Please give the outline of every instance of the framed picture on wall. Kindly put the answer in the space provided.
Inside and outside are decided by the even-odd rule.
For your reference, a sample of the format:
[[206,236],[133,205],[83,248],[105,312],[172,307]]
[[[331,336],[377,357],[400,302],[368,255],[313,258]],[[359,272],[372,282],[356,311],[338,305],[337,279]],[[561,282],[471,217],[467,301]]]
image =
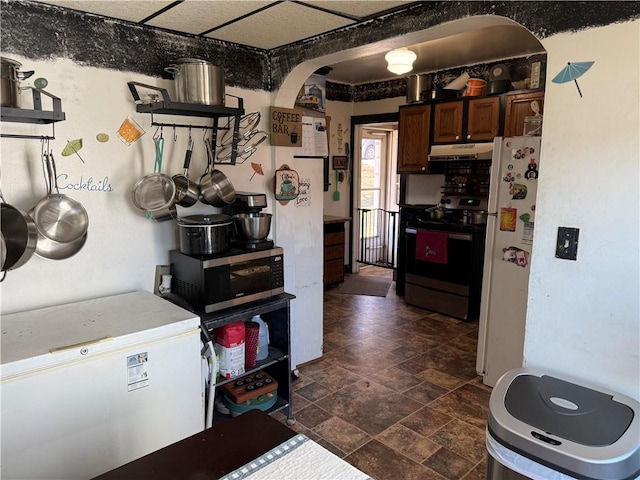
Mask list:
[[335,170],[346,170],[348,167],[348,157],[346,156],[332,156],[333,168]]

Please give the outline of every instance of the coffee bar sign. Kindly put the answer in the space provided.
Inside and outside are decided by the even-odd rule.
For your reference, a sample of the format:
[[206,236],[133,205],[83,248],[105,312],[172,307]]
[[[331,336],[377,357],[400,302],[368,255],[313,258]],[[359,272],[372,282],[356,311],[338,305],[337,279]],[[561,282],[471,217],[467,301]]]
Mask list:
[[295,109],[281,108],[272,106],[270,109],[270,145],[277,146],[302,147],[302,111]]

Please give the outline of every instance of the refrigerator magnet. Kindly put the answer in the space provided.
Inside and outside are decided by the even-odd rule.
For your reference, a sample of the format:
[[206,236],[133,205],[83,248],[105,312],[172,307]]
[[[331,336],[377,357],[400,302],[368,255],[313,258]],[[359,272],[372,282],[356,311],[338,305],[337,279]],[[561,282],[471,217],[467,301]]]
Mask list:
[[522,243],[525,244],[532,245],[533,241],[534,223],[535,222],[524,222],[524,227],[522,239]]
[[516,232],[517,209],[515,208],[500,208],[500,230],[503,231]]
[[512,196],[513,201],[514,200],[521,200],[526,198],[527,194],[527,189],[526,185],[519,184],[515,183],[512,183],[509,188],[509,192]]
[[516,160],[524,158],[524,151],[521,149],[514,149],[516,148],[512,149],[512,155],[513,159],[517,159]]
[[512,173],[510,172],[508,172],[503,175],[503,181],[506,182],[511,182],[515,181],[515,179]]
[[534,180],[538,178],[538,174],[537,165],[534,160],[532,158],[528,166],[528,170],[525,173],[525,178],[529,180]]
[[519,248],[511,246],[503,249],[503,253],[502,260],[509,262],[521,267],[524,267],[528,265],[529,252]]

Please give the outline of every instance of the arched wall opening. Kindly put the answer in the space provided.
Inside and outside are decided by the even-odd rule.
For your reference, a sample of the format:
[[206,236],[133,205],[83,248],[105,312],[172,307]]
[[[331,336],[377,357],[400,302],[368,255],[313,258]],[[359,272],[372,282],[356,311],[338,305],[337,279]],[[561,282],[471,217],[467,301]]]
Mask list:
[[[271,166],[273,171],[286,165],[299,172],[300,178],[316,178],[316,185],[312,186],[310,208],[302,209],[290,204],[284,205],[275,202],[272,229],[276,243],[285,249],[285,290],[297,292],[297,301],[292,303],[292,338],[296,340],[292,348],[292,364],[296,365],[307,362],[322,356],[323,295],[323,224],[324,198],[322,186],[323,164],[321,159],[296,159],[290,147],[271,147]],[[374,55],[381,55],[394,48],[428,42],[437,42],[452,36],[481,31],[495,27],[512,27],[522,31],[539,45],[536,54],[544,51],[540,43],[532,33],[520,24],[508,18],[488,15],[482,15],[449,22],[430,28],[407,33],[400,36],[313,58],[296,65],[284,79],[280,88],[271,94],[271,105],[284,108],[293,108],[298,92],[307,79],[319,68]],[[514,45],[513,54],[495,58],[486,58],[487,63],[526,55]],[[449,68],[465,66],[458,64],[450,64]],[[469,45],[474,48],[482,48],[482,45]],[[483,63],[477,61],[468,64]]]

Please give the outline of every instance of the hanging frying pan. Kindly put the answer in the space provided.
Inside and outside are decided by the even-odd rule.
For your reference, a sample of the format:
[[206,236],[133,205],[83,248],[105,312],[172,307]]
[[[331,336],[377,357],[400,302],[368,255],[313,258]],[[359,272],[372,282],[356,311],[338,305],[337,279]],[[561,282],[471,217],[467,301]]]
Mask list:
[[32,218],[27,214],[7,203],[0,190],[0,198],[3,202],[0,206],[0,229],[4,241],[6,252],[2,267],[2,271],[12,270],[18,268],[26,263],[33,255],[35,251],[38,239],[38,235],[36,226]]
[[208,161],[206,169],[200,179],[199,184],[203,202],[216,207],[223,207],[234,202],[236,194],[234,186],[224,173],[214,168],[214,153],[210,141],[205,141],[206,152]]
[[200,196],[199,185],[189,179],[189,169],[193,148],[193,140],[189,137],[189,142],[185,157],[183,168],[184,168],[183,174],[177,174],[172,177],[175,184],[176,191],[175,196],[175,203],[180,206],[187,207],[193,206],[198,200]]
[[160,214],[170,211],[174,205],[176,186],[172,178],[162,173],[162,162],[164,143],[164,138],[161,136],[155,140],[156,153],[154,169],[154,173],[146,175],[139,179],[134,185],[132,192],[132,203],[139,209],[147,213],[156,214]]
[[86,235],[88,228],[89,220],[87,212],[81,203],[74,199],[59,192],[57,181],[57,173],[53,153],[44,153],[43,158],[48,187],[47,195],[38,202],[32,210],[31,215],[41,235],[57,242],[65,243],[72,242]]

